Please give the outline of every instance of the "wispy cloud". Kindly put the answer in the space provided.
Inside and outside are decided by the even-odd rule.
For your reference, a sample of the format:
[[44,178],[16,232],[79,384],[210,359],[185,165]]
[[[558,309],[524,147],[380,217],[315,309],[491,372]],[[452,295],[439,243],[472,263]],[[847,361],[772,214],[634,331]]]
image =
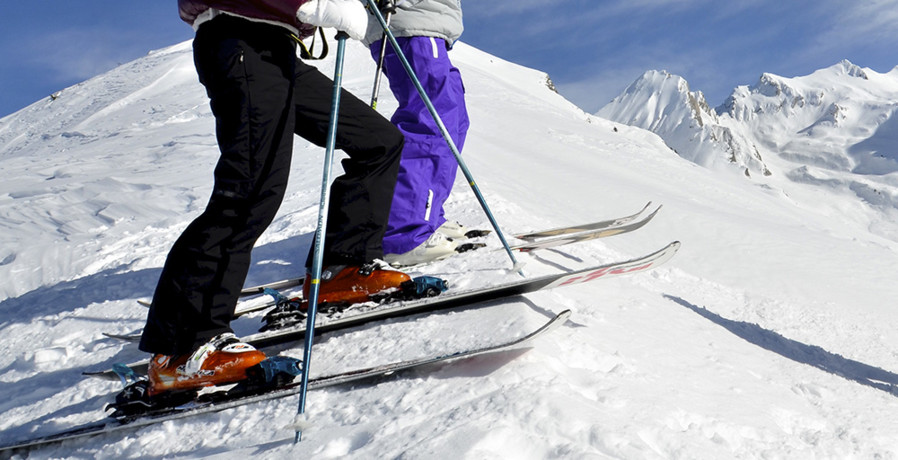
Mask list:
[[508,59],[549,72],[564,95],[590,110],[597,100],[609,99],[609,88],[622,89],[646,70],[662,69],[684,76],[693,88],[704,92],[712,105],[720,103],[736,85],[753,84],[762,73],[770,72],[788,76],[804,75],[847,58],[866,66],[866,60],[891,62],[889,69],[898,63],[893,51],[898,45],[898,8],[893,0],[791,2],[779,0],[735,0],[724,2],[713,0],[554,0],[550,2],[530,0],[492,0],[465,4],[466,32],[463,40]]
[[91,29],[57,30],[33,37],[17,44],[22,56],[21,64],[45,71],[53,80],[62,82],[77,81],[89,78],[130,60],[135,56],[147,52],[141,48],[122,46],[129,41],[119,32],[115,32],[101,28]]
[[[894,0],[868,0],[849,2],[842,0],[791,1],[777,0],[487,0],[463,2],[466,30],[461,40],[506,59],[548,72],[565,95],[585,107],[609,98],[646,70],[663,69],[684,76],[693,88],[704,91],[711,104],[720,103],[736,85],[753,84],[763,71],[788,76],[804,75],[844,59],[879,70],[889,70],[898,63],[895,50],[898,46],[898,6]],[[56,5],[55,14],[36,17],[26,2],[0,2],[0,16],[6,21],[0,29],[0,53],[9,65],[0,67],[0,82],[8,91],[23,74],[31,76],[30,86],[40,86],[38,94],[88,78],[148,52],[193,36],[191,29],[180,22],[171,7],[155,1],[142,7],[140,18],[135,17],[131,6],[94,0]],[[13,95],[0,93],[0,103]],[[24,96],[22,103],[33,101],[35,96]]]
[[844,38],[857,42],[863,42],[869,45],[876,45],[871,39],[882,38],[894,39],[898,37],[898,7],[894,0],[867,0],[863,2],[853,2],[846,5],[839,4],[844,7],[844,14],[834,25],[833,32],[838,33]]
[[549,5],[545,0],[491,0],[485,1],[467,2],[463,4],[463,10],[466,15],[471,14],[483,18],[487,18],[509,14],[530,13],[537,11],[545,11],[552,10],[556,8],[563,8],[576,1],[574,0],[558,0]]
[[[860,47],[869,48],[871,52],[879,50],[885,51],[894,56],[894,43],[898,38],[898,4],[893,0],[868,0],[861,2],[843,2],[834,0],[821,3],[818,7],[823,19],[813,42],[815,52],[826,53],[851,49]],[[894,64],[898,64],[897,57]]]

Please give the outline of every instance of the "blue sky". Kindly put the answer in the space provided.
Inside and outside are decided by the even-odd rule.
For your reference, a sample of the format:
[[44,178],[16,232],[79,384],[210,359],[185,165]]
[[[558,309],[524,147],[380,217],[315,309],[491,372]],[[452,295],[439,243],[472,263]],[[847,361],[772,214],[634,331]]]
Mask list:
[[[898,64],[898,1],[886,0],[464,0],[466,31],[461,40],[499,57],[548,72],[562,94],[590,113],[600,108],[646,70],[666,70],[686,78],[692,90],[702,90],[712,107],[722,103],[736,85],[753,85],[764,71],[788,77],[808,74],[846,59],[879,72],[887,72]],[[192,30],[178,19],[175,0],[155,0],[140,2],[105,0],[3,0],[0,9],[0,118],[56,92],[157,49],[192,38]]]

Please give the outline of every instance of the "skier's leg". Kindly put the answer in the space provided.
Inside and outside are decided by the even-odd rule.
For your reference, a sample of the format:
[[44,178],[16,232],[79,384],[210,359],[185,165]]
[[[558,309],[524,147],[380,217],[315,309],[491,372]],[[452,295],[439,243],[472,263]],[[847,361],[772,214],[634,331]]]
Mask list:
[[[391,119],[406,137],[389,226],[384,241],[384,249],[386,253],[402,254],[419,246],[445,222],[443,206],[451,191],[457,172],[457,161],[428,109],[392,47],[388,47],[385,62],[385,68],[391,88],[399,103],[399,107]],[[463,147],[469,123],[464,98],[464,87],[458,70],[450,62],[444,40],[427,37],[399,37],[397,41],[455,144],[460,151]],[[371,48],[380,50],[377,42]]]
[[172,248],[161,274],[140,346],[143,351],[168,355],[188,353],[218,334],[230,331],[229,323],[249,267],[252,246],[274,217],[284,195],[292,152],[292,79],[284,76],[292,74],[295,58],[293,45],[280,28],[221,15],[200,27],[194,42],[196,67],[201,81],[206,87],[216,122],[217,137],[221,155],[215,170],[215,184],[206,210],[190,224]]
[[[403,136],[391,123],[345,89],[342,93],[337,132],[336,147],[346,152],[349,157],[342,162],[344,174],[336,178],[332,185],[325,245],[325,265],[338,264],[359,264],[383,257],[382,241],[390,210],[403,141]],[[296,133],[321,146],[325,142],[332,100],[333,82],[314,68],[300,62],[296,80]]]

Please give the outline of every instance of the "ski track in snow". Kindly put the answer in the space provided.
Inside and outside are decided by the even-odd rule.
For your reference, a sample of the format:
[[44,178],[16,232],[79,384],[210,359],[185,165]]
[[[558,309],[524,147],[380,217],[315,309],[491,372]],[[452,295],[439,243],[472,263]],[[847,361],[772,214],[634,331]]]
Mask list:
[[[519,256],[529,276],[638,256],[679,238],[684,246],[671,262],[653,271],[437,314],[394,320],[318,337],[313,354],[313,375],[490,343],[494,339],[517,336],[565,307],[575,311],[567,326],[535,342],[533,349],[485,356],[311,393],[306,411],[313,425],[299,445],[292,444],[296,397],[33,450],[27,458],[463,458],[467,459],[620,458],[896,458],[897,362],[894,312],[896,243],[882,235],[897,235],[893,217],[823,185],[774,177],[764,184],[701,168],[676,156],[655,135],[585,114],[546,87],[546,76],[459,44],[452,55],[465,77],[472,127],[464,156],[506,234],[627,215],[649,200],[665,205],[654,222],[632,234]],[[147,311],[135,301],[150,296],[168,247],[205,204],[217,151],[207,102],[193,71],[188,42],[158,52],[63,91],[56,101],[41,101],[0,121],[0,164],[10,177],[0,187],[0,226],[5,235],[0,254],[0,435],[4,442],[98,419],[119,383],[84,379],[79,373],[143,357],[136,347],[101,335],[139,331]],[[321,150],[297,139],[291,185],[279,216],[257,245],[248,285],[296,276],[302,269],[316,220]],[[415,274],[440,274],[457,290],[516,278],[504,251],[479,251],[414,269]],[[447,215],[481,229],[489,225],[460,172]],[[351,44],[343,83],[364,99],[374,70],[366,49]],[[256,313],[233,324],[240,335],[255,331],[262,317]],[[380,111],[391,114],[396,101],[382,93]],[[878,224],[876,233],[855,222],[853,215]],[[300,357],[301,349],[284,347],[283,354]],[[329,75],[330,59],[319,65]]]

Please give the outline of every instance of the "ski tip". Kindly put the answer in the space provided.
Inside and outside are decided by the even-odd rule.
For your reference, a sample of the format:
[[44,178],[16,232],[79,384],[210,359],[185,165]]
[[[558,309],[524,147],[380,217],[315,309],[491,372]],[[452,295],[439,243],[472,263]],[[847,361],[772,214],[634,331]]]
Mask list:
[[556,317],[550,321],[550,323],[546,326],[552,328],[557,327],[563,324],[571,317],[572,313],[571,309],[566,309],[556,315]]
[[655,253],[656,259],[652,265],[660,265],[666,262],[676,255],[680,248],[682,244],[681,242],[677,240],[670,243],[666,246],[660,250]]
[[563,325],[569,319],[573,312],[569,309],[566,309],[557,314],[540,328],[529,335],[530,338],[534,337],[537,335],[545,333],[555,329]]

